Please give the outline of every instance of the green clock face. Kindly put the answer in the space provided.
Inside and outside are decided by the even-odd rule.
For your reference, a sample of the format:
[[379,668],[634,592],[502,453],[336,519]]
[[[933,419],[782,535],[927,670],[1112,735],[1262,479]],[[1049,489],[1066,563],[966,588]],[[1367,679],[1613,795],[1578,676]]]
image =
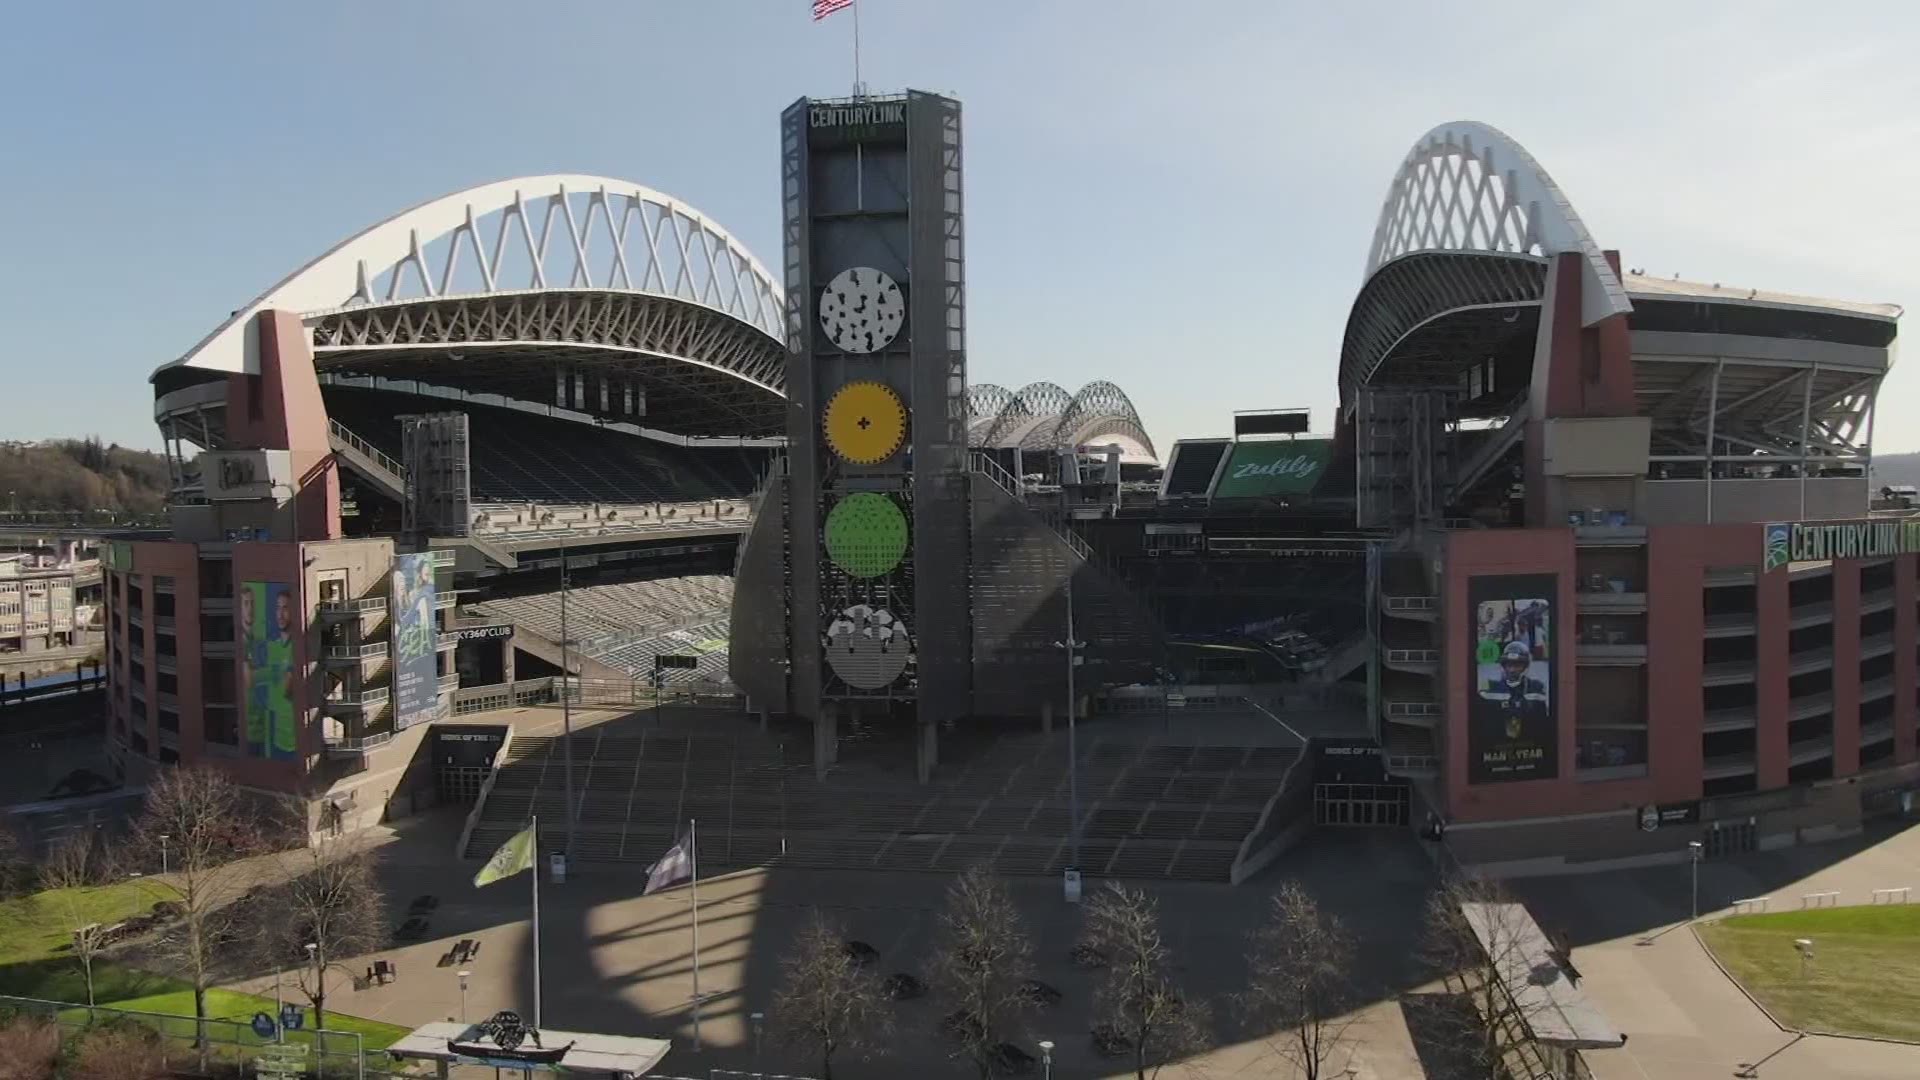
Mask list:
[[828,556],[836,566],[855,578],[872,578],[886,573],[898,566],[906,551],[908,536],[906,519],[896,502],[888,496],[875,493],[855,493],[841,500],[827,515],[824,532]]

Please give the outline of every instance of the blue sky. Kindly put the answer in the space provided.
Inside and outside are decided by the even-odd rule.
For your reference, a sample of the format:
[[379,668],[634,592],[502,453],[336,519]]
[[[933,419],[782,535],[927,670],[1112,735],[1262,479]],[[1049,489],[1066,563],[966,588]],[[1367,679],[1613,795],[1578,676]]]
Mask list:
[[[1601,243],[1653,273],[1860,300],[1920,304],[1920,8],[1892,4],[1318,4],[1216,0],[861,0],[864,77],[874,91],[910,86],[956,94],[966,104],[970,377],[1005,384],[1111,378],[1131,393],[1157,442],[1225,431],[1233,408],[1310,406],[1327,427],[1341,335],[1384,190],[1407,146],[1438,122],[1476,118],[1508,131],[1552,172]],[[346,236],[411,203],[487,180],[556,171],[629,178],[693,202],[777,266],[777,112],[795,97],[843,95],[851,85],[851,14],[811,23],[808,0],[645,0],[530,5],[477,0],[110,3],[15,4],[0,39],[0,195],[9,211],[0,279],[2,438],[84,435],[155,446],[146,376],[290,270]],[[1899,368],[1883,392],[1878,450],[1920,450],[1920,380]]]

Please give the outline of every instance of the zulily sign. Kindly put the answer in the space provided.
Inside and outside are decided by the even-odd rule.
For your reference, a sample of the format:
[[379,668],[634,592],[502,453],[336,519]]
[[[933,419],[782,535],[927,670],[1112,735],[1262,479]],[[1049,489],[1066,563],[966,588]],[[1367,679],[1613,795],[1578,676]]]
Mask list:
[[1305,495],[1311,493],[1323,477],[1332,449],[1331,439],[1309,440],[1248,441],[1236,443],[1213,494],[1215,498],[1261,498]]
[[1763,568],[1774,571],[1795,562],[1805,562],[1878,558],[1920,552],[1920,519],[1895,519],[1797,523],[1771,523],[1764,526]]

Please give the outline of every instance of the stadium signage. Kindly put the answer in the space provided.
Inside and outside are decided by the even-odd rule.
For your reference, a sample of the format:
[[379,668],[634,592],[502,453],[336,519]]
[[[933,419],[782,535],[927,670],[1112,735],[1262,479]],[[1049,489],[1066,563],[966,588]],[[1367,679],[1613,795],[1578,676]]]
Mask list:
[[1764,526],[1763,568],[1769,571],[1782,568],[1794,562],[1841,561],[1920,553],[1920,519],[1771,523]]
[[1317,485],[1331,456],[1331,440],[1307,440],[1251,441],[1237,443],[1214,491],[1215,498],[1250,498],[1306,495]]
[[484,626],[457,628],[451,631],[456,641],[489,640],[512,637],[514,629],[510,623]]
[[876,101],[856,104],[816,105],[809,106],[809,125],[814,128],[861,127],[895,124],[902,124],[906,122],[904,101]]

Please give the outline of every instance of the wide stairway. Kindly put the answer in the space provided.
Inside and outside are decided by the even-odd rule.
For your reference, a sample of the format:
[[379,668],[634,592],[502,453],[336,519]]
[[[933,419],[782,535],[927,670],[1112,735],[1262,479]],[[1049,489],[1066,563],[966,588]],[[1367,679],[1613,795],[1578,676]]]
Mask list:
[[[926,787],[913,784],[910,761],[893,760],[897,748],[857,737],[843,746],[842,763],[818,780],[799,743],[749,731],[735,736],[649,730],[633,733],[585,732],[575,735],[575,783],[581,811],[574,855],[582,860],[648,863],[662,855],[688,817],[699,820],[702,869],[776,866],[953,872],[984,861],[1006,874],[1056,874],[1071,862],[1067,838],[1070,812],[1065,734],[946,737],[940,774]],[[1290,748],[1175,745],[1081,735],[1082,871],[1094,877],[1226,881],[1236,852],[1297,752]],[[469,858],[484,858],[536,813],[542,818],[543,847],[553,848],[564,806],[562,749],[558,737],[516,737],[466,849]]]

